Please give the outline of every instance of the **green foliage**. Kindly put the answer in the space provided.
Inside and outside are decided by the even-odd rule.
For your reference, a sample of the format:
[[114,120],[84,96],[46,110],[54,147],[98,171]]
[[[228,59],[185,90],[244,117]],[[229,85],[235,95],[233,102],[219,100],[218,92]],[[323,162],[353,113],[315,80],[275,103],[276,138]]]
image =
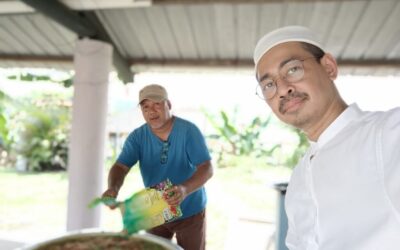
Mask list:
[[9,143],[8,138],[9,130],[8,132],[7,122],[6,111],[5,113],[6,108],[5,108],[10,99],[5,93],[0,90],[0,148],[7,148],[7,147]]
[[260,135],[271,122],[271,115],[265,119],[258,117],[254,118],[249,124],[237,124],[236,117],[238,111],[236,108],[232,117],[229,117],[225,111],[220,111],[219,117],[211,114],[204,110],[202,110],[217,133],[211,134],[207,136],[212,145],[211,150],[212,152],[217,154],[218,156],[217,162],[219,166],[225,166],[228,161],[227,155],[242,156],[252,156],[256,157],[267,156],[271,156],[275,150],[279,148],[280,144],[274,145],[267,150]]
[[2,145],[3,138],[5,137],[6,129],[6,125],[5,127],[6,121],[4,114],[4,106],[3,102],[5,94],[1,91],[0,92],[0,145]]
[[13,120],[14,129],[12,138],[15,143],[13,149],[16,153],[26,159],[28,163],[28,170],[33,171],[40,171],[65,169],[67,165],[68,145],[67,137],[69,129],[69,106],[64,104],[58,95],[45,94],[38,97],[33,101],[33,105],[26,105],[33,100],[26,101],[23,109],[16,113]]
[[[236,125],[235,117],[229,118],[225,111],[220,111],[220,117],[218,118],[204,111],[203,111],[211,124],[217,133],[207,136],[212,139],[220,140],[221,139],[226,142],[228,146],[223,149],[230,154],[235,155],[246,155],[259,154],[262,144],[259,138],[262,129],[266,127],[270,122],[270,117],[264,120],[258,117],[254,118],[248,125],[246,124],[240,127]],[[237,109],[235,109],[235,114],[237,113]]]
[[17,80],[29,82],[33,82],[48,81],[57,83],[61,84],[65,87],[69,87],[72,86],[73,82],[73,78],[74,77],[70,76],[68,78],[61,80],[56,80],[47,75],[40,75],[29,73],[21,73],[18,75],[9,75],[7,78],[10,80]]
[[305,134],[298,129],[291,127],[289,127],[290,130],[297,135],[298,139],[298,141],[297,145],[294,149],[291,155],[289,155],[286,161],[286,165],[291,168],[295,167],[298,162],[304,154],[308,147],[309,147],[309,143],[307,138]]
[[[220,167],[237,165],[231,160],[237,158],[232,156],[242,156],[260,158],[264,158],[264,163],[270,165],[283,166],[293,168],[309,146],[308,141],[305,135],[300,131],[294,128],[280,125],[280,131],[286,132],[292,135],[293,139],[292,146],[283,145],[282,143],[267,143],[268,139],[273,136],[272,125],[272,116],[269,116],[264,119],[256,116],[250,123],[245,124],[237,122],[236,117],[238,112],[236,108],[231,117],[224,111],[220,111],[219,116],[213,115],[203,110],[210,123],[216,132],[207,136],[210,144],[212,153],[217,154],[217,163]],[[269,137],[262,134],[270,132]]]

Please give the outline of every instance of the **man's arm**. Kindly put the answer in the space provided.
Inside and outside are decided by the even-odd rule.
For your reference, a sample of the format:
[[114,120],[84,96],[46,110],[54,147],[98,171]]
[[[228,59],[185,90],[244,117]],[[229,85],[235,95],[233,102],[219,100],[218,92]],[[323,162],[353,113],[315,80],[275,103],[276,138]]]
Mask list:
[[122,164],[118,163],[114,163],[114,164],[111,168],[108,175],[108,186],[107,190],[103,193],[102,197],[111,197],[116,198],[120,189],[122,186],[125,178],[130,169],[126,166]]
[[168,190],[165,190],[167,194],[173,191],[173,195],[170,197],[165,197],[169,205],[174,206],[179,205],[187,196],[201,187],[212,177],[213,173],[213,169],[211,161],[205,161],[197,166],[197,170],[192,176],[192,177],[187,180],[183,183],[179,185],[175,186]]

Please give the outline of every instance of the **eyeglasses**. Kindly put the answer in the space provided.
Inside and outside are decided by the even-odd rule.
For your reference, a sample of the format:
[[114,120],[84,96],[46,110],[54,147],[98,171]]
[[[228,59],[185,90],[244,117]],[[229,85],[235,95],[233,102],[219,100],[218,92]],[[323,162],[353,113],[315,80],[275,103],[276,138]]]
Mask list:
[[168,141],[164,141],[162,145],[161,154],[160,163],[162,164],[166,164],[168,159],[169,142]]
[[266,100],[272,99],[276,95],[278,86],[277,87],[277,82],[278,78],[288,83],[296,83],[303,79],[304,75],[304,68],[303,61],[314,58],[316,57],[311,57],[304,59],[294,59],[289,61],[282,66],[279,70],[279,75],[274,79],[268,77],[264,79],[260,79],[261,81],[257,84],[256,91],[256,95],[260,97],[261,99]]

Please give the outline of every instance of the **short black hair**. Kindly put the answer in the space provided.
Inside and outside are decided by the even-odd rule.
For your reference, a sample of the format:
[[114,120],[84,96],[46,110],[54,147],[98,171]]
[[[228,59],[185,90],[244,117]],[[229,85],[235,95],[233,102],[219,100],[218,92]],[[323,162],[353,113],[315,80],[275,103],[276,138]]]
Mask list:
[[307,51],[311,53],[318,61],[319,63],[321,59],[325,54],[325,52],[320,48],[316,46],[309,43],[303,42],[301,42],[301,46]]

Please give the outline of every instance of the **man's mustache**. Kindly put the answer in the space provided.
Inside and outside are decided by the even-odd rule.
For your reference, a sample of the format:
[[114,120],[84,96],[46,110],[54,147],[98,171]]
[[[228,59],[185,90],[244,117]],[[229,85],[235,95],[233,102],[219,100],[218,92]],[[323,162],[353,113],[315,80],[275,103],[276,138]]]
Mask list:
[[284,108],[286,103],[293,99],[293,98],[308,99],[309,95],[303,92],[292,92],[288,94],[281,99],[279,105],[279,112],[283,114],[285,112]]

